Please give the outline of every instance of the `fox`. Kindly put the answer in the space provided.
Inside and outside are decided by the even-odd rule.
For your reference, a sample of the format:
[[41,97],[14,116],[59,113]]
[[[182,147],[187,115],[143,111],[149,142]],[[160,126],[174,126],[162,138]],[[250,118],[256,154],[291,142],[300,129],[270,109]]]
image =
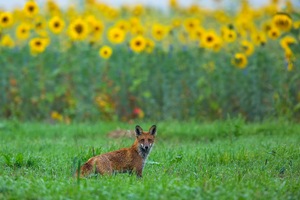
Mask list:
[[136,137],[134,142],[130,148],[124,148],[114,151],[98,155],[91,158],[84,164],[81,167],[79,171],[80,172],[76,171],[75,176],[80,176],[81,178],[86,177],[92,174],[111,175],[115,173],[128,173],[132,174],[134,171],[138,177],[142,177],[142,175],[146,160],[152,149],[153,148],[157,130],[156,124],[151,126],[148,132],[144,132],[142,128],[138,124],[135,127],[135,135]]

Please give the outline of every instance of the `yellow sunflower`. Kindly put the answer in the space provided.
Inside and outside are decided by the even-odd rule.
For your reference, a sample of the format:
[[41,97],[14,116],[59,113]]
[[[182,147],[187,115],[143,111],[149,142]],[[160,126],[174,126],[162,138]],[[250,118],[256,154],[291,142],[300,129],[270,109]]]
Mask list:
[[65,22],[60,17],[56,16],[55,16],[51,18],[48,24],[50,29],[54,34],[58,34],[61,33],[65,26]]
[[268,31],[267,33],[268,37],[274,40],[277,39],[280,35],[280,31],[277,27],[273,26],[272,26]]
[[255,32],[257,33],[253,33],[252,36],[252,41],[253,41],[255,45],[260,46],[264,46],[266,44],[267,40],[266,35],[262,32]]
[[102,58],[106,59],[110,58],[113,52],[111,48],[108,46],[104,46],[100,48],[99,52],[99,56]]
[[103,25],[102,21],[98,20],[94,20],[96,21],[92,21],[94,22],[90,24],[91,33],[94,37],[98,37],[103,33],[104,29],[104,23]]
[[130,27],[130,23],[125,20],[120,20],[115,24],[115,28],[116,27],[126,32],[127,31],[128,31]]
[[47,39],[43,38],[34,38],[30,40],[29,44],[31,53],[33,54],[31,55],[34,55],[44,52],[49,42]]
[[297,44],[297,41],[294,37],[290,36],[286,36],[284,37],[280,40],[280,44],[283,49],[289,49],[290,47],[290,45]]
[[279,30],[284,31],[288,31],[292,28],[292,24],[293,24],[291,17],[288,14],[284,13],[278,13],[274,15],[272,21],[273,23]]
[[152,53],[153,50],[155,46],[155,43],[150,39],[146,39],[146,47],[145,51],[148,53]]
[[203,28],[199,26],[200,27],[197,27],[192,31],[189,32],[189,35],[192,40],[197,40],[201,41],[203,36],[204,36],[205,31],[204,28]]
[[139,53],[143,51],[146,47],[147,43],[145,38],[142,36],[138,36],[134,38],[130,41],[130,47],[134,52]]
[[114,27],[110,29],[109,28],[108,35],[108,39],[111,43],[118,44],[122,43],[125,39],[125,32],[119,28],[115,27]]
[[11,13],[9,12],[3,12],[1,13],[0,14],[0,27],[5,28],[10,27],[13,23],[13,17]]
[[37,4],[33,1],[28,1],[24,6],[23,10],[26,15],[26,16],[31,17],[32,17],[36,16],[39,12],[39,8]]
[[16,35],[18,39],[22,40],[26,40],[30,35],[30,30],[31,28],[29,24],[23,23],[19,25],[16,29]]
[[236,53],[234,56],[233,60],[232,58],[232,64],[241,69],[243,69],[247,66],[248,62],[246,55],[242,53]]
[[85,21],[80,18],[78,18],[71,22],[71,24],[69,26],[68,31],[69,35],[72,40],[83,40],[88,36],[89,32],[88,25]]
[[254,51],[254,47],[253,43],[250,42],[246,40],[243,40],[241,43],[242,52],[247,56],[248,56],[252,55]]
[[183,23],[183,24],[185,28],[188,32],[194,31],[200,24],[200,20],[196,18],[190,18],[186,19]]
[[167,27],[160,24],[154,24],[152,27],[152,35],[154,39],[159,41],[165,38],[167,35],[169,31]]
[[223,29],[222,32],[222,36],[225,42],[226,42],[230,43],[235,41],[237,37],[237,35],[235,31],[231,29],[227,28],[225,29]]
[[11,35],[4,35],[1,40],[1,46],[8,47],[9,48],[13,48],[15,45],[14,40],[9,36]]
[[213,31],[208,31],[204,33],[201,41],[201,46],[205,48],[213,48],[216,43],[218,40],[218,35]]

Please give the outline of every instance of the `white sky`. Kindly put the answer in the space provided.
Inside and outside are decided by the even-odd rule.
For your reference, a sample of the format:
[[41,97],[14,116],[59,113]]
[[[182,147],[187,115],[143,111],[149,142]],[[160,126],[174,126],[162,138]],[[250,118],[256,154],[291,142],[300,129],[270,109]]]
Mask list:
[[[164,9],[167,8],[168,2],[168,0],[97,0],[100,2],[104,2],[109,4],[113,6],[119,6],[123,4],[140,4],[149,5]],[[10,10],[16,7],[22,7],[27,0],[0,0],[0,7],[4,10]],[[179,4],[185,6],[191,5],[193,3],[198,3],[203,6],[205,7],[212,8],[215,6],[215,1],[217,0],[178,0]],[[72,2],[81,2],[84,0],[55,0],[53,1],[57,2],[60,6],[65,7],[71,3]],[[239,0],[221,0],[222,4],[227,6],[227,8],[231,8],[235,6]],[[269,0],[249,0],[253,6],[261,6],[266,4],[271,1]],[[299,7],[300,7],[300,0],[292,0],[293,3]],[[48,0],[36,0],[36,1],[39,5],[43,4]],[[282,3],[285,0],[281,0]]]

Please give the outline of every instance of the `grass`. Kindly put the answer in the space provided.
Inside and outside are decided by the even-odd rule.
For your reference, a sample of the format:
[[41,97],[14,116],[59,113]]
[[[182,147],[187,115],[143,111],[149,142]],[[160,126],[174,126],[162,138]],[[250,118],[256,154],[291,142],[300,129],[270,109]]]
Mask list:
[[[267,122],[260,124],[247,124],[240,120],[228,120],[230,121],[200,124],[193,122],[167,122],[159,123],[157,141],[145,167],[142,180],[127,174],[119,174],[112,176],[97,176],[92,178],[76,180],[72,176],[78,161],[85,162],[93,153],[97,154],[132,145],[133,138],[112,139],[107,137],[106,133],[119,127],[123,129],[132,129],[135,124],[130,124],[111,122],[101,122],[93,124],[83,123],[67,125],[61,124],[29,123],[21,123],[13,121],[5,121],[0,124],[0,199],[197,199],[300,199],[300,148],[299,125],[286,122]],[[146,129],[152,124],[142,122],[141,126]]]

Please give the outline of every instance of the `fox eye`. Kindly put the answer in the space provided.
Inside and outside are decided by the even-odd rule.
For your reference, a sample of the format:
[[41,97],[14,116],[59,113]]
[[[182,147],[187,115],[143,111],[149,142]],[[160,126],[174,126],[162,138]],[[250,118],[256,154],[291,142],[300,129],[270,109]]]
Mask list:
[[141,139],[141,142],[144,143],[144,139]]
[[151,143],[152,143],[152,139],[148,139],[148,142]]

